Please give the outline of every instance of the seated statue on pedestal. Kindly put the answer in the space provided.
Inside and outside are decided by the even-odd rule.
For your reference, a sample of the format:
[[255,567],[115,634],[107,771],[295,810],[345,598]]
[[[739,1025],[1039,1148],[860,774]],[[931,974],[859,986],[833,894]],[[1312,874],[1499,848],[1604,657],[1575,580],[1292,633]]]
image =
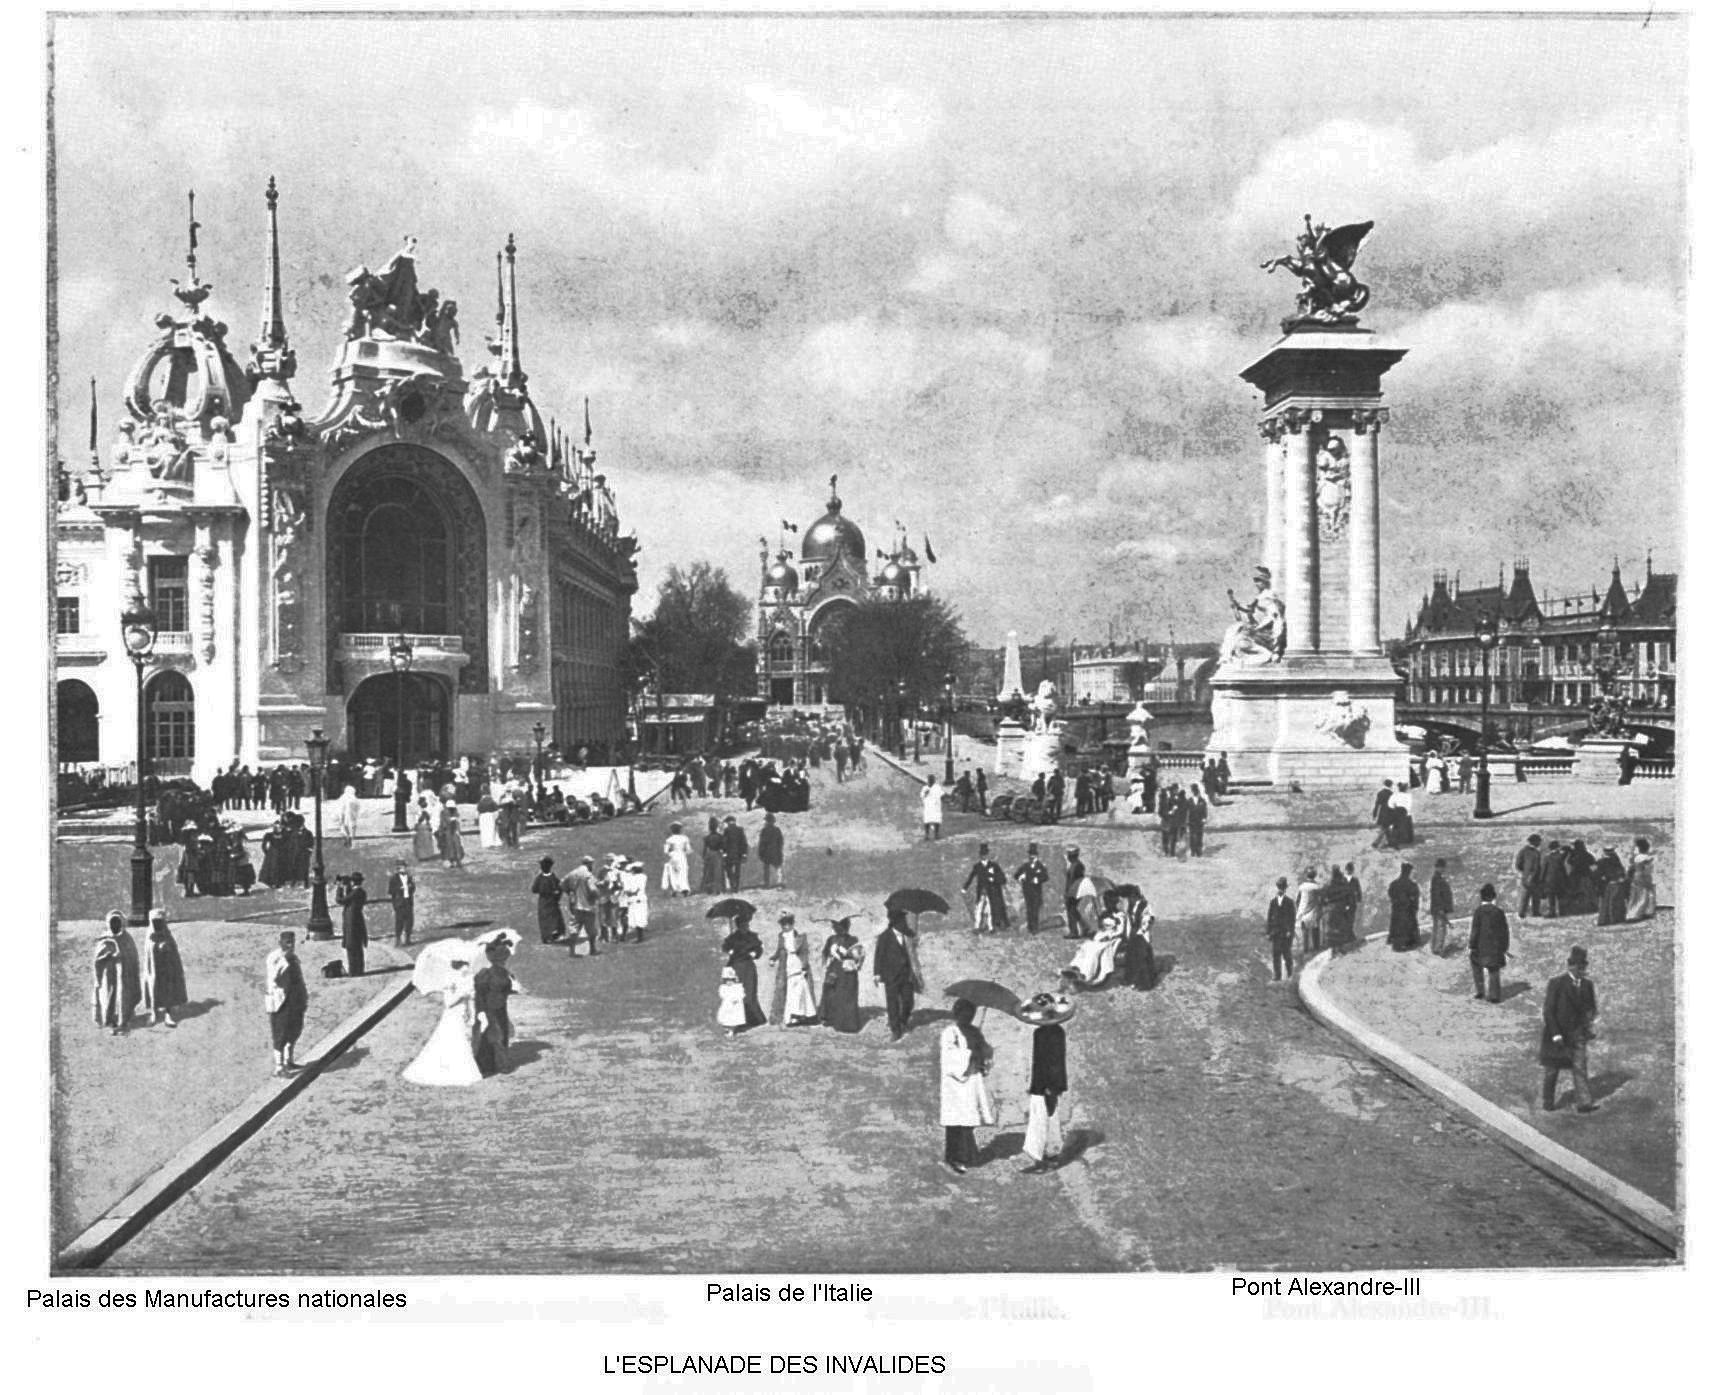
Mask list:
[[1238,602],[1233,591],[1227,592],[1236,619],[1226,632],[1222,642],[1220,658],[1221,665],[1252,666],[1274,662],[1284,653],[1286,638],[1285,611],[1283,602],[1272,589],[1270,568],[1258,567],[1253,575],[1258,594],[1249,604]]
[[1035,697],[1029,701],[1029,709],[1032,715],[1031,722],[1032,729],[1039,731],[1047,729],[1050,725],[1057,708],[1055,685],[1048,679],[1043,679],[1039,685]]

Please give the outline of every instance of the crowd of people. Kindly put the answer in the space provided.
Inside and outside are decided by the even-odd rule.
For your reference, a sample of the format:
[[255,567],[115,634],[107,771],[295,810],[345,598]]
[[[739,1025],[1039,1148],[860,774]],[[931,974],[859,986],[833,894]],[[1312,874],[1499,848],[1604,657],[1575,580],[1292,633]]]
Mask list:
[[721,761],[717,756],[692,756],[675,770],[668,794],[669,804],[677,805],[711,797],[743,800],[747,811],[759,807],[769,812],[806,812],[810,804],[810,783],[807,768],[795,759],[786,759],[782,765],[775,760],[747,758],[742,761]]

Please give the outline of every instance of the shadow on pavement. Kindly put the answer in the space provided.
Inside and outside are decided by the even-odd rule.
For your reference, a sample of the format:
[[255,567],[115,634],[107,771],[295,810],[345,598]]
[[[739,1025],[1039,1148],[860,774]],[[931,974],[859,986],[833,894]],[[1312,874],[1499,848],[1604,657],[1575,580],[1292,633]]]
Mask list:
[[509,1049],[507,1066],[500,1074],[513,1074],[520,1068],[535,1064],[547,1053],[555,1049],[550,1043],[537,1040],[514,1042]]
[[1529,980],[1515,980],[1502,986],[1500,996],[1500,1002],[1507,1002],[1513,998],[1529,992],[1535,987]]
[[176,1019],[182,1021],[203,1015],[215,1008],[222,1005],[222,1000],[213,998],[185,1003],[176,1010]]
[[1611,1096],[1634,1078],[1633,1072],[1619,1070],[1602,1072],[1592,1077],[1589,1083],[1591,1097],[1596,1101],[1604,1100]]
[[352,1046],[321,1068],[322,1073],[329,1073],[353,1068],[361,1064],[370,1053],[368,1048],[361,1046]]
[[1520,805],[1494,809],[1491,817],[1500,818],[1534,809],[1556,807],[1556,801],[1546,800],[1540,800]]

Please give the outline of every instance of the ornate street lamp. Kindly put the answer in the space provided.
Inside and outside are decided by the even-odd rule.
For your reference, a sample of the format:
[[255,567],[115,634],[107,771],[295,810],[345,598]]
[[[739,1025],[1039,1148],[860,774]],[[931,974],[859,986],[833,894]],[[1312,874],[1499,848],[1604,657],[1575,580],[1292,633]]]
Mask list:
[[306,926],[307,937],[312,940],[329,940],[333,938],[333,926],[327,903],[322,833],[322,793],[330,742],[317,726],[306,742],[310,762],[314,803],[314,854],[311,885],[312,899],[310,913]]
[[147,729],[144,699],[144,670],[156,639],[156,616],[139,596],[121,615],[123,643],[134,666],[136,679],[136,800],[134,846],[131,858],[131,908],[128,924],[134,927],[147,927],[152,901],[152,854],[148,846],[144,780],[147,739]]
[[945,764],[944,783],[948,788],[954,783],[954,769],[952,735],[952,719],[954,711],[954,675],[947,673],[944,690],[944,714]]
[[1482,708],[1480,746],[1480,763],[1477,775],[1477,790],[1473,816],[1477,819],[1493,818],[1490,796],[1491,779],[1488,758],[1489,730],[1489,712],[1491,692],[1491,653],[1498,636],[1497,623],[1491,615],[1484,612],[1475,620],[1475,635],[1482,652]]
[[389,646],[389,660],[394,674],[397,699],[396,754],[393,833],[405,834],[410,832],[407,816],[407,803],[404,783],[406,718],[405,709],[405,690],[413,657],[413,646],[406,634],[400,633],[393,638]]
[[906,737],[904,713],[907,687],[905,681],[900,679],[896,686],[897,735],[898,756],[902,760],[906,755]]

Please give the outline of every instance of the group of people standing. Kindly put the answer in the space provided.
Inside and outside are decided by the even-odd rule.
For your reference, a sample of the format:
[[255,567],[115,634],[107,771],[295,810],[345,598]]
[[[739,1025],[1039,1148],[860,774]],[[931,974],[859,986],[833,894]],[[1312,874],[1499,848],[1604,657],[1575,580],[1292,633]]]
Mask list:
[[1336,954],[1346,953],[1356,945],[1362,916],[1363,889],[1353,861],[1342,866],[1331,865],[1324,883],[1316,867],[1304,869],[1293,898],[1289,877],[1279,876],[1267,906],[1265,937],[1269,942],[1274,982],[1289,979],[1294,973],[1298,939],[1304,958],[1326,946]]
[[[819,951],[821,986],[818,994],[813,972],[815,956],[810,938],[798,928],[792,911],[779,915],[779,933],[770,959],[775,971],[770,1014],[760,1002],[758,965],[767,951],[752,927],[752,914],[738,914],[719,946],[722,961],[716,1021],[731,1037],[771,1022],[783,1028],[823,1025],[845,1034],[860,1031],[859,981],[868,954],[851,930],[852,917],[834,919]],[[876,941],[874,971],[887,993],[888,1016],[895,1040],[903,1035],[922,981],[907,916],[890,917],[888,928]]]
[[1595,913],[1600,926],[1650,919],[1658,909],[1653,855],[1649,838],[1637,837],[1627,866],[1612,845],[1604,847],[1600,856],[1596,858],[1580,837],[1566,844],[1554,838],[1543,847],[1541,835],[1531,833],[1512,861],[1519,880],[1519,920],[1532,915],[1551,917]]
[[[611,852],[598,868],[594,857],[585,854],[573,870],[562,878],[554,872],[554,857],[543,857],[530,889],[536,899],[538,931],[543,945],[565,943],[573,954],[597,955],[597,943],[642,942],[650,922],[647,877],[642,862]],[[568,924],[563,901],[571,914]]]
[[[940,1116],[945,1138],[944,1166],[955,1175],[963,1175],[980,1162],[974,1129],[998,1123],[998,1112],[987,1082],[994,1068],[994,1051],[976,1023],[978,1008],[972,1000],[963,997],[954,1001],[951,1021],[940,1036]],[[1037,1174],[1052,1170],[1063,1150],[1062,1105],[1068,1086],[1065,1024],[1074,1016],[1076,1005],[1063,994],[1039,993],[1017,1009],[1018,1019],[1033,1027],[1027,1093],[1027,1118],[1022,1151],[1028,1160],[1022,1171]]]

